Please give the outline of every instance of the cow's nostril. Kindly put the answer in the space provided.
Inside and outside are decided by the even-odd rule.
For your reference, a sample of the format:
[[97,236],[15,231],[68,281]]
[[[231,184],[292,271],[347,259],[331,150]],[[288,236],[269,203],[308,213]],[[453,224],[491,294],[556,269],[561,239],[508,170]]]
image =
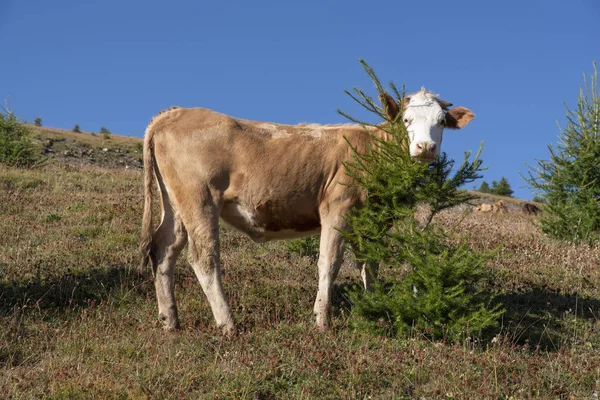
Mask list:
[[431,143],[429,146],[429,152],[431,153],[435,153],[436,149],[437,149],[437,145],[435,143]]
[[421,142],[420,142],[416,144],[416,147],[417,149],[422,151],[424,147],[424,144]]

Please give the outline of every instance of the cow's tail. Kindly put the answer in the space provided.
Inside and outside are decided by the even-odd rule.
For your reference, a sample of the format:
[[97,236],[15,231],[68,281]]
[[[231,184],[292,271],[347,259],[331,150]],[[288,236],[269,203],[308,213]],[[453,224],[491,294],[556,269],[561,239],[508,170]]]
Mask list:
[[140,251],[141,255],[140,272],[143,272],[148,265],[151,257],[152,243],[152,192],[154,173],[154,160],[153,137],[153,133],[151,129],[151,124],[146,131],[143,144],[144,194],[144,209],[143,213],[140,243]]

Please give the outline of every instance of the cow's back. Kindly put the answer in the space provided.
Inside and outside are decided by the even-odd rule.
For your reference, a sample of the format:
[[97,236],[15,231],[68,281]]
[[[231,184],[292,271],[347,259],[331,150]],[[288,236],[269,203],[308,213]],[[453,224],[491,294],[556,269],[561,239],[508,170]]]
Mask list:
[[194,201],[192,193],[197,193],[208,185],[222,197],[222,218],[257,241],[304,236],[318,232],[320,225],[319,210],[323,203],[347,200],[347,186],[338,184],[347,180],[342,163],[351,155],[346,139],[366,135],[361,127],[304,125],[283,125],[237,119],[202,108],[175,109],[160,115],[153,125],[156,162],[168,189],[179,203]]

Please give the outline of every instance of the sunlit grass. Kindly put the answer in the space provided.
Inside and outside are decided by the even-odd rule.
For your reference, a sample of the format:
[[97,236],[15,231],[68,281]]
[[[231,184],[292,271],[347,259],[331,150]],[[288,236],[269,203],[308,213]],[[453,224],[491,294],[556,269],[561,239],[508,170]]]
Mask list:
[[[346,286],[358,283],[358,275],[347,259],[336,284],[334,331],[319,334],[314,328],[312,308],[317,285],[316,267],[312,258],[290,253],[283,242],[258,245],[222,227],[222,254],[225,288],[241,331],[240,335],[230,340],[220,337],[202,291],[183,255],[176,269],[176,290],[183,330],[169,335],[159,329],[151,271],[138,272],[137,240],[142,212],[142,180],[139,171],[51,165],[32,170],[0,169],[0,392],[4,398],[363,398],[558,398],[562,397],[589,398],[600,390],[600,274],[598,249],[559,243],[542,236],[535,219],[514,212],[506,215],[468,215],[455,231],[457,239],[483,250],[502,246],[498,257],[489,263],[494,277],[488,289],[496,291],[507,309],[502,326],[491,337],[473,338],[467,329],[459,343],[431,342],[414,332],[400,340],[382,337],[351,329],[347,324],[348,306],[343,294]],[[450,228],[463,216],[451,211],[443,213],[434,221]],[[381,274],[400,277],[401,273],[384,267]]]

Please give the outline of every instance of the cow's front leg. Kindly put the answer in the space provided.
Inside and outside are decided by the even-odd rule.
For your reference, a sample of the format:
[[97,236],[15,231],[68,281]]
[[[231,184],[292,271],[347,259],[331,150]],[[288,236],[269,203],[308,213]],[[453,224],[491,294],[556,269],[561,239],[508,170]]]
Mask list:
[[331,308],[332,286],[337,276],[343,257],[343,238],[340,231],[347,227],[341,216],[337,216],[333,221],[322,220],[322,228],[320,240],[320,251],[318,263],[319,285],[314,307],[317,329],[325,330],[331,327]]

